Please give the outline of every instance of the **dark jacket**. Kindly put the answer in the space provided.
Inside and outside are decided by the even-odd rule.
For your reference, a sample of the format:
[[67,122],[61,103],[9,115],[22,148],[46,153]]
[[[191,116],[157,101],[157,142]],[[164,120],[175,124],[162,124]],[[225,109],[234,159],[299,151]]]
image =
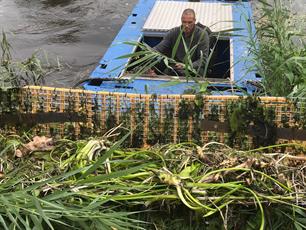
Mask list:
[[[153,48],[161,53],[169,57],[173,57],[177,62],[185,63],[184,59],[186,55],[183,39],[190,52],[194,46],[195,48],[193,52],[191,52],[191,58],[193,67],[197,70],[199,67],[203,68],[207,60],[209,52],[209,37],[207,31],[203,29],[196,25],[192,35],[188,37],[181,31],[181,27],[176,27],[170,30],[159,44]],[[174,48],[178,38],[181,38],[176,52],[175,54],[172,54]],[[202,53],[202,59],[201,61],[201,51]]]

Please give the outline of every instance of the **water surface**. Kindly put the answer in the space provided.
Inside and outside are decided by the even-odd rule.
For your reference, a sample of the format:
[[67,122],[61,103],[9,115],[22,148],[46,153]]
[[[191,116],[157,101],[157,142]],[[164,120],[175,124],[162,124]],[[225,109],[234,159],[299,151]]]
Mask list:
[[57,56],[63,65],[62,71],[49,74],[46,78],[46,84],[51,86],[64,87],[69,87],[81,79],[86,78],[96,65],[117,33],[138,0],[0,0],[0,29],[8,32],[9,40],[13,47],[13,56],[17,59],[23,59],[30,56],[34,52],[38,50],[42,50],[46,52],[49,61],[55,65]]

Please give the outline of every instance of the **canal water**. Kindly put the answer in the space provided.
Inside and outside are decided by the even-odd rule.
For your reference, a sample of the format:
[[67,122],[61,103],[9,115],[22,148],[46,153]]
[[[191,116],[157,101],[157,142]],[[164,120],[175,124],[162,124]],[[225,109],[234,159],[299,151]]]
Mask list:
[[[30,56],[34,51],[41,50],[40,53],[46,53],[47,58],[54,67],[57,63],[56,59],[59,58],[62,67],[60,71],[48,74],[46,78],[46,84],[50,86],[63,87],[70,87],[80,80],[86,78],[95,67],[116,34],[138,0],[0,0],[0,30],[7,32],[11,44],[13,48],[13,56],[17,59],[23,59]],[[306,0],[282,0],[286,3],[291,3],[294,11],[300,12],[301,15],[305,15],[306,4]],[[258,0],[250,0],[255,10],[257,8]]]
[[119,30],[134,6],[138,0],[0,0],[0,30],[6,32],[13,49],[12,54],[17,59],[23,59],[30,56],[35,51],[40,50],[43,59],[47,58],[52,65],[56,66],[58,57],[62,66],[61,71],[50,73],[46,78],[46,84],[50,86],[63,87],[68,87],[73,85],[81,79],[86,78],[96,65]]

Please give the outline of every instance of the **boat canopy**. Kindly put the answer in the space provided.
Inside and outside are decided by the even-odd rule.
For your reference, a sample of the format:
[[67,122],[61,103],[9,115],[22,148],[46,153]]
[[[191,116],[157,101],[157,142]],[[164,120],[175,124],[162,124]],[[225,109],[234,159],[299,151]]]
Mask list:
[[194,10],[196,14],[197,23],[198,22],[205,26],[209,27],[212,32],[218,32],[226,30],[230,30],[234,28],[233,24],[233,20],[232,9],[233,4],[229,3],[219,2],[191,2],[169,1],[156,1],[154,6],[143,27],[143,34],[146,36],[152,36],[167,32],[171,28],[181,25],[180,17],[182,13],[185,9],[190,8]]

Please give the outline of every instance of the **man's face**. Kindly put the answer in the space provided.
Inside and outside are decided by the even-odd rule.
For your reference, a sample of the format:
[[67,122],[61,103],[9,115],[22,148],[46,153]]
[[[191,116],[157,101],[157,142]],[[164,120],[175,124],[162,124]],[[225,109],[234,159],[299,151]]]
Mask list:
[[195,18],[193,14],[189,13],[190,14],[183,14],[181,19],[182,23],[182,25],[184,33],[188,35],[188,34],[192,33],[193,30],[195,26]]

